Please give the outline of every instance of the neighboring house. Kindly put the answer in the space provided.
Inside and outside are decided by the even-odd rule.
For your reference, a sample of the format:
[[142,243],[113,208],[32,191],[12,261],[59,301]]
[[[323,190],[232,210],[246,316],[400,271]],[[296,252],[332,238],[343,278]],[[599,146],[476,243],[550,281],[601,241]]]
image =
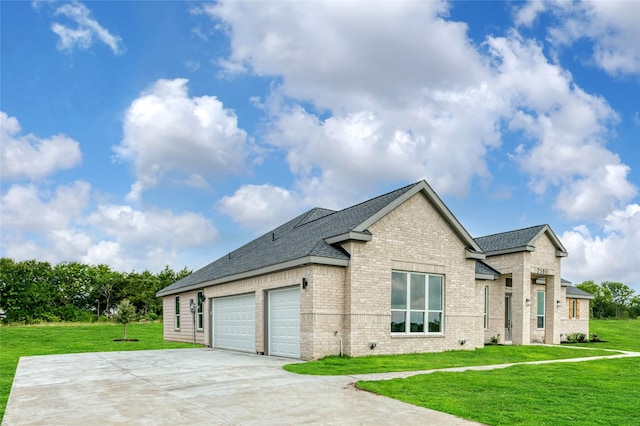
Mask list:
[[473,239],[427,183],[422,181],[339,211],[314,208],[158,292],[163,299],[164,336],[166,340],[196,341],[212,347],[314,360],[334,353],[353,356],[439,351],[480,348],[498,333],[506,343],[527,344],[534,342],[559,343],[562,335],[576,331],[588,332],[588,296],[574,293],[575,288],[561,285],[560,259],[568,254],[553,232],[547,225]]

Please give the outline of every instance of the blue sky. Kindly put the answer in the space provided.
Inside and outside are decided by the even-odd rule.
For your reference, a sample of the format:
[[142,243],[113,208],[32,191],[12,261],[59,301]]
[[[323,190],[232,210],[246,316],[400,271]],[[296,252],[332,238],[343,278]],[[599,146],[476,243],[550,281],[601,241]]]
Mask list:
[[0,112],[2,145],[1,229],[0,254],[11,258],[105,263],[121,271],[187,267],[196,269],[309,208],[342,208],[425,178],[474,237],[546,223],[557,233],[571,255],[563,261],[563,276],[574,282],[616,280],[640,290],[640,7],[639,1],[582,2],[218,2],[111,2],[0,2],[1,36]]

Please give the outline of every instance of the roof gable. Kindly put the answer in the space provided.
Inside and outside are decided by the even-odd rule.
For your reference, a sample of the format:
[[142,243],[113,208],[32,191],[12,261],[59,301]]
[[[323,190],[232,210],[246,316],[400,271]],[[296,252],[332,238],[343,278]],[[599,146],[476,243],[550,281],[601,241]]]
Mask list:
[[348,265],[349,255],[339,247],[338,243],[352,239],[366,241],[372,238],[367,228],[414,195],[421,193],[431,202],[465,244],[470,258],[484,258],[481,249],[425,181],[420,181],[339,211],[317,208],[312,209],[222,257],[158,292],[160,296],[230,281],[311,263],[317,263],[344,266]]
[[556,255],[560,257],[568,256],[566,250],[556,235],[547,224],[485,236],[474,239],[487,256],[535,250],[535,242],[541,235],[546,234],[549,238],[556,248]]

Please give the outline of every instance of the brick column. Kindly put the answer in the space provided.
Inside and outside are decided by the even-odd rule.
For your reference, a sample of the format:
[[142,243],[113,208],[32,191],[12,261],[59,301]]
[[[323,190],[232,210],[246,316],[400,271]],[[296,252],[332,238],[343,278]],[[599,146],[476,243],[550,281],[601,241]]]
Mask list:
[[[561,279],[559,275],[545,276],[546,286],[545,284],[547,297],[545,309],[546,313],[545,324],[545,343],[550,344],[560,344],[560,334],[559,334],[561,311],[562,307],[565,306],[561,298]],[[556,303],[560,300],[560,304]]]

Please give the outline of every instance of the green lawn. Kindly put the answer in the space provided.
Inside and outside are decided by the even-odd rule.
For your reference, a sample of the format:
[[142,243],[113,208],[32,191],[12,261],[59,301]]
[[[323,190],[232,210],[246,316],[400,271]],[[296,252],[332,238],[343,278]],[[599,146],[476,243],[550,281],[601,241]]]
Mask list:
[[127,325],[127,338],[140,340],[136,342],[114,342],[113,339],[119,339],[123,337],[123,325],[105,323],[97,324],[64,324],[12,327],[0,327],[0,419],[3,417],[19,358],[25,356],[91,352],[121,351],[194,347],[190,344],[163,341],[162,323],[136,323]]
[[[437,373],[387,381],[358,382],[359,388],[468,419],[492,425],[512,425],[516,424],[555,425],[571,424],[590,425],[637,425],[640,417],[640,358],[596,360],[590,362],[518,366],[492,371],[456,373]],[[640,351],[640,321],[623,321],[606,320],[591,322],[591,331],[609,342],[594,344],[590,347],[624,349]]]

